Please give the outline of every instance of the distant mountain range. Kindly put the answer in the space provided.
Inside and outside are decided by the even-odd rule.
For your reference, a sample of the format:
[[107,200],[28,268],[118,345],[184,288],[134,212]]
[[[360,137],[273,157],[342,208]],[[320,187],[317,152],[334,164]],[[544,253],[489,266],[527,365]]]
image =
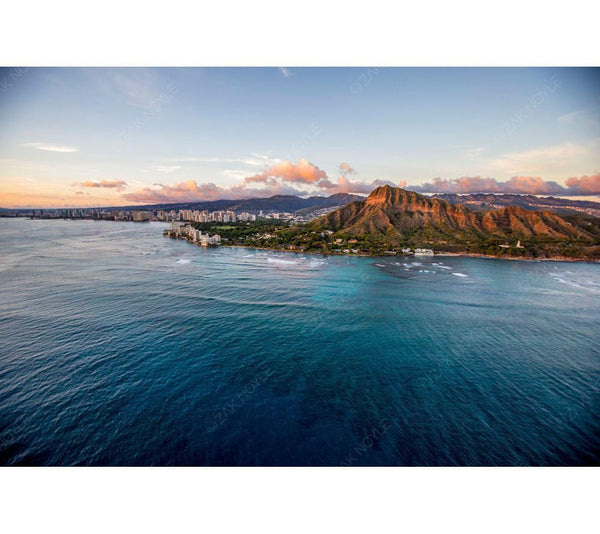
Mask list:
[[307,210],[326,208],[337,206],[342,206],[350,202],[362,200],[365,197],[352,194],[342,193],[338,193],[327,197],[315,196],[304,198],[296,196],[285,196],[281,195],[260,199],[249,199],[235,202],[231,209],[242,211],[274,211],[294,213],[301,210]]
[[[357,195],[344,193],[340,193],[327,196],[312,196],[307,198],[291,195],[278,195],[266,198],[255,198],[236,200],[230,200],[222,199],[211,201],[188,202],[178,203],[166,203],[143,205],[100,207],[86,209],[102,209],[110,211],[121,210],[175,210],[186,209],[203,211],[204,210],[212,211],[229,210],[256,212],[260,211],[269,212],[281,212],[294,213],[301,210],[308,212],[319,209],[345,205],[350,202],[364,199],[365,197]],[[0,208],[0,212],[17,212],[28,211],[25,209],[8,209]]]
[[438,194],[432,195],[432,198],[437,198],[448,201],[453,204],[459,204],[467,206],[473,210],[478,211],[486,211],[508,206],[519,206],[525,209],[532,210],[549,210],[557,212],[573,213],[578,212],[586,213],[600,217],[600,203],[592,201],[572,200],[564,198],[548,197],[538,197],[534,195],[506,194],[489,194],[481,193],[479,194]]
[[223,200],[177,203],[157,204],[141,206],[117,207],[110,209],[136,209],[140,210],[149,209],[155,210],[159,209],[170,210],[188,209],[201,211],[206,210],[210,211],[229,210],[255,212],[261,211],[268,212],[281,212],[294,213],[300,210],[307,210],[341,206],[353,201],[362,200],[366,197],[351,194],[341,193],[328,196],[313,196],[306,198],[293,195],[280,195],[264,198],[255,198],[236,200]]

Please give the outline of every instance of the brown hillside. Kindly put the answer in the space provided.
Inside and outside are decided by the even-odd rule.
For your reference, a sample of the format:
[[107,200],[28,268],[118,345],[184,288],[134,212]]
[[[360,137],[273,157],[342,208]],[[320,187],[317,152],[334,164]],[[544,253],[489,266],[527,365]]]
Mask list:
[[425,231],[433,238],[438,233],[440,237],[447,238],[452,235],[458,239],[474,235],[481,236],[490,234],[501,237],[529,236],[546,236],[555,238],[590,237],[554,213],[533,211],[513,206],[485,212],[473,212],[467,207],[402,189],[389,186],[376,188],[364,201],[353,202],[317,220],[312,224],[318,229],[326,229],[345,232],[356,235],[372,234],[390,237],[404,238]]

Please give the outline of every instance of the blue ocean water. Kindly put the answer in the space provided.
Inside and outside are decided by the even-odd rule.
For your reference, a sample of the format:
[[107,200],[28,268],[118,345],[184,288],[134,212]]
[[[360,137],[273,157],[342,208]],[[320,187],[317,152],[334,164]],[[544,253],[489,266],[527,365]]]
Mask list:
[[525,262],[447,257],[423,259],[328,257],[235,248],[204,249],[162,237],[164,225],[85,221],[0,219],[0,465],[594,465],[600,462],[600,265],[579,263]]

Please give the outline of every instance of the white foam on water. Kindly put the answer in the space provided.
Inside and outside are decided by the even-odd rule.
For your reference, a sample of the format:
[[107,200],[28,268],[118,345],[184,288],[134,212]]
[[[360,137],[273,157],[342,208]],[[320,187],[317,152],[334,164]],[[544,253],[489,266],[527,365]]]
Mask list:
[[190,263],[191,260],[189,259],[183,259],[181,258],[176,261],[177,264],[186,264]]
[[273,258],[267,258],[268,263],[272,263],[280,265],[298,265],[298,262],[297,262],[293,260],[288,260]]
[[308,258],[302,256],[295,259],[285,259],[273,257],[267,257],[267,262],[276,266],[283,267],[295,267],[307,269],[316,269],[320,268],[324,265],[328,265],[326,259]]
[[594,294],[600,294],[600,285],[597,281],[591,280],[574,280],[569,276],[564,275],[573,275],[575,274],[569,271],[566,271],[561,273],[550,273],[550,275],[558,282],[562,284],[567,285],[571,287],[584,290],[590,292]]
[[465,278],[469,276],[467,275],[462,273],[455,272],[451,273],[451,274],[458,277],[462,277]]

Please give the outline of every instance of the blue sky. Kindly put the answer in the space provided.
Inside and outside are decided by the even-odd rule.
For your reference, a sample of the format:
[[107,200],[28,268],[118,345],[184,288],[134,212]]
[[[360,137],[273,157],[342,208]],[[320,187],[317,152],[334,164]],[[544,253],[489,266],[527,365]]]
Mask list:
[[532,192],[541,194],[592,195],[600,193],[600,69],[486,68],[167,68],[163,69],[41,68],[0,70],[0,206],[79,206],[259,196],[281,193],[326,194],[343,191],[365,193],[384,182],[425,192],[450,191]]

